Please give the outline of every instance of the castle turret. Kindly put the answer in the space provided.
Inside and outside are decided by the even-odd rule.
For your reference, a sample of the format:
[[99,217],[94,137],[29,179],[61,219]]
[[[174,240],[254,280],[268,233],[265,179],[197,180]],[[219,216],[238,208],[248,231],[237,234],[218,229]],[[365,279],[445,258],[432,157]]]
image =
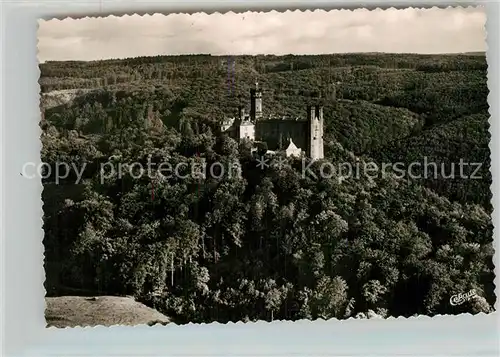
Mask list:
[[318,144],[318,159],[323,159],[324,157],[324,127],[323,110],[323,106],[319,104],[316,108],[316,114],[319,122],[318,124],[319,130],[318,141],[317,146]]
[[238,139],[242,139],[255,140],[255,127],[254,123],[245,112],[245,110],[241,105],[239,108],[239,118],[237,130],[237,135]]
[[251,108],[250,115],[252,120],[255,121],[261,118],[262,116],[262,93],[259,87],[257,82],[254,89],[253,87],[250,92],[251,94]]
[[307,110],[308,130],[308,144],[307,153],[310,158],[314,160],[324,158],[323,137],[323,107],[318,105],[314,106],[309,106]]

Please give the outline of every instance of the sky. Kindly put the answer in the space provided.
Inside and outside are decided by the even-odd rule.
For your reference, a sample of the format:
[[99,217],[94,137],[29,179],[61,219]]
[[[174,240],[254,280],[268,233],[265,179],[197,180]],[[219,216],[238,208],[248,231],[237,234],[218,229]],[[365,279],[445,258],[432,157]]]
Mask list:
[[451,8],[443,9],[436,8],[426,9],[406,9],[368,10],[296,11],[260,13],[256,12],[216,14],[208,15],[204,13],[189,14],[113,16],[98,18],[40,20],[38,35],[39,61],[58,60],[91,60],[145,56],[189,54],[201,53],[214,55],[265,54],[311,54],[365,52],[422,53],[456,53],[486,50],[485,32],[486,12],[483,7]]

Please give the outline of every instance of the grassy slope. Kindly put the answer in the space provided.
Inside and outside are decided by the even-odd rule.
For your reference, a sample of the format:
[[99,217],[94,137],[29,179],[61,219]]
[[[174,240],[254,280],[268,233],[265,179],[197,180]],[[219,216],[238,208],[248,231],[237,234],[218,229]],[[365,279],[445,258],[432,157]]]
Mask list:
[[47,307],[45,313],[47,325],[60,328],[67,327],[104,325],[102,326],[152,324],[156,322],[167,323],[170,321],[166,316],[130,298],[125,297],[105,296],[101,296],[95,299],[86,297],[74,296],[63,296],[59,297],[50,297],[46,298]]

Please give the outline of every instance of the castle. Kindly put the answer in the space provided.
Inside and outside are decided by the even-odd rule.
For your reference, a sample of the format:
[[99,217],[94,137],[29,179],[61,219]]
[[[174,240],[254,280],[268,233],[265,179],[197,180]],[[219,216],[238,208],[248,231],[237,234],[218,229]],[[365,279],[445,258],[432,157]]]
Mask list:
[[226,133],[237,140],[247,139],[254,143],[265,142],[270,153],[277,151],[284,151],[287,156],[300,156],[304,154],[314,160],[324,158],[323,133],[323,107],[319,105],[307,107],[307,118],[298,118],[294,119],[286,117],[280,118],[274,118],[272,117],[264,118],[262,112],[262,92],[259,87],[257,82],[255,87],[250,90],[251,99],[250,108],[250,114],[246,113],[244,107],[239,107],[239,116],[223,120],[221,131]]

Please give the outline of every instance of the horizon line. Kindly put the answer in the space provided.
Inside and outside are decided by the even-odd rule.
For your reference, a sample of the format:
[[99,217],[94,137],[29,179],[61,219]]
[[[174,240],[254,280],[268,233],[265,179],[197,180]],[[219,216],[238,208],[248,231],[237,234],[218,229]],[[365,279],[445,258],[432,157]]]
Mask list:
[[202,53],[180,54],[166,54],[150,55],[127,57],[113,57],[100,59],[86,60],[71,59],[63,60],[49,60],[39,61],[39,64],[62,62],[82,62],[87,63],[103,61],[124,60],[142,58],[169,57],[196,56],[228,57],[243,57],[272,56],[278,57],[295,56],[318,56],[337,55],[364,54],[407,55],[432,56],[447,55],[458,55],[487,54],[486,49],[481,51],[449,52],[436,53],[402,52],[394,52],[372,51],[362,52],[364,51],[322,53],[314,54],[291,54],[293,53],[285,54],[220,54]]

